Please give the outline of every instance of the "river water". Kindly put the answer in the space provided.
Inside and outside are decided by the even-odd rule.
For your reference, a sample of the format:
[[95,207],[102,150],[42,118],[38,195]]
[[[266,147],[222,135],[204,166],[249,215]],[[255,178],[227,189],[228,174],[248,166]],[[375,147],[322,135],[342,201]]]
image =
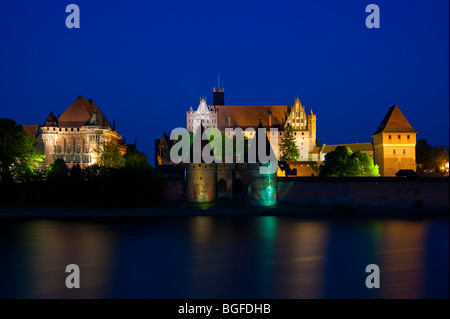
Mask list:
[[[373,219],[310,219],[268,216],[254,217],[203,217],[159,217],[135,220],[70,220],[44,219],[20,220],[0,219],[0,298],[449,298],[449,219],[419,220]],[[69,289],[65,287],[66,267],[71,263],[80,267],[80,289]],[[380,270],[380,288],[368,289],[365,284],[368,275],[365,271],[368,264],[377,264]]]

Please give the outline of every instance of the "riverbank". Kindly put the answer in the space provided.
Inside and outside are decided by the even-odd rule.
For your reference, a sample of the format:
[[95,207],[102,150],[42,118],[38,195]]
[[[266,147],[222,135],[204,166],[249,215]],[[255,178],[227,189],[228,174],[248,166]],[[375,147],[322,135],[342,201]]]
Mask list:
[[442,217],[449,218],[448,208],[398,207],[382,205],[376,206],[341,204],[321,204],[279,203],[271,207],[260,208],[246,205],[239,201],[225,200],[218,200],[214,202],[198,204],[184,201],[164,202],[152,207],[135,207],[131,208],[113,207],[69,206],[12,206],[0,207],[0,218],[117,218],[179,216],[292,216],[301,216],[309,218],[357,217],[388,218],[423,218]]

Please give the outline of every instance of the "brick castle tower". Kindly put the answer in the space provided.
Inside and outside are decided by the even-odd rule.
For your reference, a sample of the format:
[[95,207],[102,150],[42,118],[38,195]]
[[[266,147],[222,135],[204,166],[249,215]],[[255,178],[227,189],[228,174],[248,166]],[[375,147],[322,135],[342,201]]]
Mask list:
[[374,154],[374,162],[378,165],[381,176],[394,176],[401,169],[405,169],[416,170],[416,158],[415,154],[416,138],[417,131],[414,130],[397,105],[393,105],[389,110],[373,136]]

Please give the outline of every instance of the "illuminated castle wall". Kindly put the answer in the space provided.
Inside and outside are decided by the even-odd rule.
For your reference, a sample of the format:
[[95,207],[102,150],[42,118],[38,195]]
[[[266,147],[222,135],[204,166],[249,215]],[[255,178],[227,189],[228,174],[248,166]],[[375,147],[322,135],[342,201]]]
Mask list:
[[35,135],[39,146],[38,150],[45,155],[44,166],[50,164],[56,159],[62,158],[69,167],[78,164],[82,169],[97,162],[102,143],[109,142],[118,146],[119,152],[123,155],[126,151],[126,144],[122,141],[122,137],[115,129],[115,125],[110,123],[92,100],[88,100],[83,97],[79,96],[66,110],[58,119],[51,111],[44,124]]
[[[299,161],[307,161],[312,160],[312,156],[311,152],[316,145],[316,116],[311,109],[309,114],[307,115],[304,107],[297,97],[293,105],[224,105],[224,88],[217,89],[213,87],[213,102],[218,104],[208,105],[206,98],[201,98],[198,106],[196,110],[191,106],[189,110],[186,114],[186,127],[189,132],[196,133],[200,125],[217,128],[224,133],[226,128],[234,129],[239,128],[245,129],[250,128],[256,129],[260,121],[265,129],[269,132],[270,128],[276,128],[279,132],[268,134],[268,137],[277,158],[281,157],[278,150],[282,139],[285,126],[287,123],[291,124],[294,130],[296,144],[300,152]],[[254,138],[254,134],[245,132],[245,136],[250,140]],[[226,136],[231,138],[232,134]]]
[[190,164],[186,164],[186,178],[188,186],[186,189],[186,200],[192,202],[202,203],[209,202],[216,200],[217,170],[217,164],[213,163],[209,164],[204,163],[200,163],[196,164],[192,163]]
[[[187,114],[187,129],[196,136],[202,133],[204,127],[214,127],[224,132],[226,128],[253,128],[256,132],[259,127],[267,130],[266,142],[273,146],[281,142],[285,125],[289,123],[293,127],[297,146],[300,151],[299,162],[279,162],[278,173],[264,175],[259,172],[259,163],[181,164],[175,165],[170,161],[169,152],[172,143],[166,134],[155,144],[156,156],[155,163],[162,169],[178,167],[184,170],[183,176],[178,176],[178,180],[172,177],[165,183],[167,198],[171,199],[183,197],[190,202],[211,202],[218,198],[241,199],[254,206],[271,206],[277,202],[278,197],[287,198],[296,194],[287,195],[292,186],[286,186],[287,180],[279,185],[279,178],[286,178],[295,181],[292,177],[281,177],[287,175],[283,165],[296,169],[298,173],[288,176],[315,176],[318,172],[318,167],[324,160],[327,153],[334,151],[337,146],[342,145],[348,146],[353,152],[360,151],[374,159],[375,164],[379,165],[381,176],[394,176],[401,169],[415,170],[415,148],[417,132],[413,129],[396,104],[391,107],[373,136],[373,143],[340,144],[316,146],[316,115],[311,111],[308,115],[297,97],[293,106],[240,106],[224,105],[224,89],[214,89],[214,101],[218,105],[208,105],[205,98],[200,99],[200,103],[196,110],[191,107]],[[250,144],[256,141],[254,134],[245,132]],[[269,128],[278,128],[278,134],[269,133]],[[226,137],[232,138],[232,133],[227,133]],[[280,154],[276,154],[278,160]]]
[[373,134],[374,156],[375,164],[379,165],[380,176],[394,176],[401,169],[416,170],[416,137],[417,131],[414,130],[397,105],[391,107],[375,133]]

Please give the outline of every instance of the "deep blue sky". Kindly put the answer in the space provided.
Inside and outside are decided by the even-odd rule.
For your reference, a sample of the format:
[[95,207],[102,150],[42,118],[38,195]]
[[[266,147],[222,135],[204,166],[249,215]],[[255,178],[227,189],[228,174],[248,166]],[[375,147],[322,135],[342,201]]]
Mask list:
[[[79,94],[93,99],[110,121],[116,118],[116,128],[130,142],[137,136],[139,149],[147,154],[153,164],[154,139],[176,127],[185,125],[185,115],[190,106],[197,107],[200,96],[207,96],[212,103],[212,87],[216,85],[218,72],[224,82],[226,104],[281,105],[292,104],[297,94],[308,110],[312,107],[317,116],[317,134],[320,142],[328,144],[368,142],[390,106],[396,102],[418,133],[418,138],[425,138],[433,145],[449,143],[449,1],[380,1],[376,0],[316,1],[112,1],[73,0],[9,1],[0,2],[0,117],[12,118],[21,124],[43,124],[49,112],[62,113]],[[365,6],[371,3],[379,4],[381,14],[381,29],[367,29],[365,25]],[[71,3],[79,4],[81,14],[81,29],[67,29],[65,7]]]

